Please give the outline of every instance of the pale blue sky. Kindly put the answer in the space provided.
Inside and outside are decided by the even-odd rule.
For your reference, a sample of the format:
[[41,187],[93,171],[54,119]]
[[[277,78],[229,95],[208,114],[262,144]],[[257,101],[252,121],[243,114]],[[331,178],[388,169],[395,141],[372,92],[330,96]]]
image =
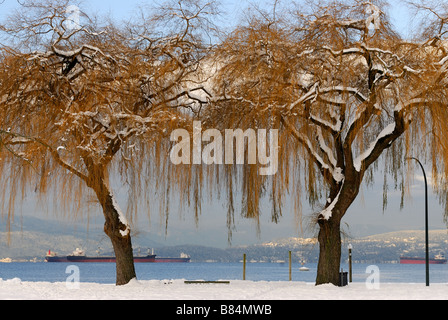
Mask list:
[[[362,192],[347,213],[343,221],[349,225],[349,229],[343,224],[345,229],[356,235],[360,230],[369,228],[373,230],[392,230],[423,229],[424,198],[423,182],[417,179],[411,190],[413,200],[407,203],[403,211],[398,210],[400,198],[398,193],[391,192],[389,196],[389,207],[383,215],[382,210],[382,174],[372,189],[363,188]],[[213,203],[203,205],[203,213],[196,228],[192,213],[187,213],[180,218],[177,212],[172,212],[170,220],[170,226],[166,240],[166,244],[182,244],[186,243],[219,246],[227,246],[226,210],[221,203]],[[297,231],[294,214],[287,205],[279,224],[275,225],[270,222],[270,208],[266,208],[266,214],[260,218],[261,226],[261,238],[258,239],[254,222],[236,217],[236,229],[233,234],[233,245],[257,243],[274,239],[301,235]],[[125,19],[132,16],[138,5],[145,3],[154,3],[153,1],[121,0],[104,1],[92,0],[83,2],[86,10],[103,14],[109,14],[116,19]],[[391,11],[392,21],[404,36],[408,34],[411,20],[405,7],[396,5],[399,0],[391,1]],[[230,23],[236,23],[249,2],[242,0],[240,1],[222,1],[226,13],[221,20]],[[430,228],[444,228],[442,209],[430,189]],[[151,226],[147,222],[143,213],[139,220],[139,229],[163,234],[163,227],[160,227],[158,213],[153,216]],[[13,8],[18,6],[16,0],[5,0],[0,6],[0,18],[5,16]],[[23,215],[29,215],[35,214],[34,202],[30,201],[24,205]],[[99,210],[95,222],[102,223],[102,215]],[[304,205],[303,212],[306,216],[310,213],[310,209]],[[258,3],[269,3],[273,1],[263,1]],[[114,190],[119,193],[125,190]],[[125,208],[125,204],[121,203],[121,207]],[[421,177],[420,173],[416,168],[416,172]]]
[[[82,8],[91,13],[110,14],[113,18],[120,19],[125,19],[132,18],[139,6],[144,5],[152,6],[159,3],[163,3],[163,0],[153,1],[155,0],[128,0],[124,1],[120,0],[81,0]],[[263,0],[259,1],[249,0],[221,0],[220,5],[223,12],[222,19],[225,23],[236,23],[249,4],[254,3],[262,6],[265,5],[270,7],[274,0]],[[393,23],[402,34],[408,34],[408,30],[413,19],[409,15],[409,11],[403,3],[403,0],[393,0],[388,2],[390,6],[390,14]],[[6,16],[13,9],[19,7],[17,0],[0,0],[0,3],[3,2],[0,6],[0,18]],[[281,2],[286,4],[289,0],[285,0]],[[300,3],[301,0],[296,0]]]

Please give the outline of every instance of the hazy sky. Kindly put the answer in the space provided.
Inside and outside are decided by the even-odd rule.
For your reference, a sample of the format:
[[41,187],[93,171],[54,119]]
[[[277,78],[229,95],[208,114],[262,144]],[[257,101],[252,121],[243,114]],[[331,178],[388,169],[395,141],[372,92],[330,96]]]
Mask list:
[[[382,214],[382,173],[376,183],[372,188],[364,188],[348,212],[343,220],[343,229],[353,235],[364,234],[369,230],[378,232],[392,230],[423,229],[424,223],[424,187],[420,170],[416,169],[416,177],[415,182],[411,189],[413,200],[407,202],[403,211],[399,210],[400,197],[399,192],[390,192],[388,209]],[[227,245],[226,210],[221,203],[204,203],[198,226],[194,222],[193,213],[187,213],[181,216],[174,210],[171,214],[166,244],[198,244],[223,247]],[[297,228],[296,218],[289,207],[285,205],[283,217],[277,225],[270,222],[270,208],[267,208],[265,214],[260,217],[261,233],[258,238],[254,221],[242,219],[236,216],[236,229],[233,233],[233,245],[257,243],[274,239],[301,235]],[[154,3],[150,1],[118,0],[106,1],[92,0],[83,2],[87,11],[96,11],[102,14],[109,14],[116,19],[125,19],[133,16],[138,5],[145,3]],[[403,35],[408,35],[411,27],[408,13],[404,7],[396,5],[399,0],[391,2],[391,10],[392,21]],[[238,1],[222,1],[223,8],[226,12],[222,18],[223,23],[236,23],[249,1]],[[430,188],[429,197],[430,228],[435,229],[445,228],[442,216],[442,209]],[[164,229],[160,225],[160,219],[157,213],[151,218],[150,225],[144,215],[138,219],[138,229],[163,235]],[[13,8],[18,6],[16,0],[5,0],[0,6],[0,18],[4,17]],[[42,212],[35,212],[34,202],[30,200],[24,205],[23,214],[28,215],[36,214],[42,216]],[[102,224],[104,220],[99,210],[92,219],[94,223]],[[311,211],[304,203],[303,212],[306,217]],[[256,1],[256,3],[271,3],[272,1]],[[305,218],[304,227],[309,222]],[[119,193],[125,190],[114,190]],[[177,206],[173,203],[173,209]],[[125,207],[124,203],[120,204]]]

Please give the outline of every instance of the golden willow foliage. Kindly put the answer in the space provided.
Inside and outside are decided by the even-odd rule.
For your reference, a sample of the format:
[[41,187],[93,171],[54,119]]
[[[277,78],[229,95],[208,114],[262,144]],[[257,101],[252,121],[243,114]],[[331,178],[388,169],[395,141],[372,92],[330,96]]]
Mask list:
[[[29,185],[42,196],[53,189],[55,200],[72,206],[77,213],[95,188],[84,188],[95,184],[93,177],[100,177],[109,185],[109,176],[118,172],[129,187],[128,212],[136,215],[140,200],[150,209],[154,192],[168,203],[171,196],[180,197],[181,202],[193,206],[198,220],[203,190],[213,199],[224,190],[228,208],[228,226],[231,231],[235,210],[258,221],[265,195],[270,202],[272,220],[277,221],[290,194],[294,199],[298,219],[303,196],[315,207],[321,206],[316,217],[325,218],[325,209],[343,192],[351,193],[339,209],[339,220],[358,193],[361,181],[371,182],[378,158],[384,155],[385,187],[384,203],[387,203],[387,173],[392,175],[396,187],[404,194],[413,166],[406,163],[405,157],[416,156],[432,164],[433,182],[446,208],[448,168],[446,78],[448,63],[446,44],[446,12],[438,11],[419,38],[404,41],[392,29],[387,19],[385,6],[377,1],[309,2],[293,12],[281,12],[276,3],[272,12],[261,12],[248,17],[248,23],[237,27],[211,52],[204,47],[202,39],[210,29],[213,4],[190,0],[164,6],[158,15],[147,16],[143,11],[142,20],[128,25],[125,29],[84,16],[80,28],[68,31],[65,11],[69,1],[32,1],[29,8],[15,15],[1,30],[18,41],[15,46],[0,48],[0,139],[1,147],[0,178],[4,184],[0,198],[5,213],[12,214],[16,196],[24,193]],[[169,134],[178,127],[192,131],[192,118],[201,119],[203,129],[279,129],[278,172],[273,176],[260,176],[258,165],[171,165],[169,159]],[[170,207],[162,207],[160,211],[167,221]]]
[[28,188],[43,197],[53,190],[54,205],[62,204],[62,211],[78,215],[84,211],[90,199],[101,202],[101,193],[112,193],[109,178],[120,174],[123,182],[129,187],[128,214],[134,219],[141,201],[150,210],[157,197],[167,200],[161,202],[162,207],[168,203],[169,183],[177,181],[184,191],[186,203],[197,190],[190,192],[199,183],[191,183],[198,177],[183,173],[183,178],[169,162],[170,132],[187,121],[198,102],[193,94],[204,89],[192,80],[201,71],[199,64],[207,49],[202,40],[201,28],[206,28],[214,9],[212,3],[203,4],[198,1],[183,1],[174,6],[164,6],[161,14],[142,14],[142,18],[120,29],[111,23],[105,24],[83,14],[78,27],[68,29],[66,9],[71,3],[67,1],[32,1],[9,18],[8,23],[0,27],[4,36],[15,45],[0,47],[0,178],[2,186],[0,198],[2,213],[11,219],[18,196],[24,197]]
[[[272,13],[266,12],[250,17],[247,24],[237,28],[219,45],[216,54],[220,69],[216,78],[214,102],[205,115],[209,122],[228,127],[278,128],[280,132],[279,172],[270,179],[260,176],[257,170],[246,168],[236,176],[242,176],[243,208],[248,217],[259,216],[260,197],[269,186],[275,217],[291,189],[297,204],[306,196],[313,207],[320,205],[315,215],[314,224],[318,226],[320,251],[316,283],[337,283],[341,253],[340,222],[357,196],[365,176],[371,182],[380,157],[384,155],[384,208],[387,204],[387,174],[391,173],[397,187],[404,193],[407,183],[405,176],[411,171],[406,158],[413,156],[431,163],[435,186],[446,209],[448,167],[447,132],[447,84],[448,54],[446,47],[448,12],[444,11],[435,16],[439,21],[430,25],[420,40],[403,40],[392,29],[385,12],[385,5],[378,1],[322,1],[317,3],[308,3],[291,15],[279,15],[276,5]],[[229,184],[228,193],[232,192],[233,185]]]
[[[305,195],[312,206],[324,205],[323,210],[334,200],[345,184],[356,185],[356,195],[365,173],[369,184],[373,181],[373,169],[382,169],[395,180],[395,187],[404,191],[413,166],[406,163],[406,157],[416,156],[432,165],[434,182],[442,203],[446,204],[447,195],[446,180],[448,176],[446,135],[447,129],[447,76],[448,58],[445,40],[447,19],[431,24],[432,29],[424,30],[424,39],[403,40],[391,28],[381,2],[342,2],[308,3],[292,15],[281,15],[276,12],[265,12],[249,18],[247,24],[237,28],[220,44],[216,54],[221,67],[216,78],[217,101],[206,116],[225,127],[257,127],[280,128],[279,173],[266,184],[265,178],[258,175],[256,170],[242,171],[244,198],[258,197],[267,184],[272,187],[271,198],[274,204],[280,205],[292,189],[298,206]],[[383,154],[385,168],[370,166]],[[257,199],[252,199],[253,207],[258,205]],[[383,200],[387,203],[387,192]]]

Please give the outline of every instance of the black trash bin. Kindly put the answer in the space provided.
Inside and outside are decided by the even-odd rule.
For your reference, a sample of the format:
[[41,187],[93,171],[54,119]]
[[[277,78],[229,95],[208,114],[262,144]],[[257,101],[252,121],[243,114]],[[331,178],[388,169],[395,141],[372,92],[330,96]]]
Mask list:
[[345,286],[348,285],[348,272],[344,272],[342,271],[340,272],[339,273],[339,284],[338,282],[339,287]]

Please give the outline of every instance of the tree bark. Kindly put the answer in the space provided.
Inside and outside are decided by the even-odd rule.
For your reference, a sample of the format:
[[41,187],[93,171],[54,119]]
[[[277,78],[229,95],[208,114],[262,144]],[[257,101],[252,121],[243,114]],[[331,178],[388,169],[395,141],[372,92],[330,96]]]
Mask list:
[[103,211],[105,218],[104,230],[110,239],[112,243],[116,259],[116,285],[122,285],[126,284],[131,280],[136,277],[136,275],[133,257],[133,250],[129,226],[125,226],[120,220],[119,214],[114,204],[113,196],[108,193],[106,204],[103,208]]
[[321,219],[318,222],[320,229],[318,237],[319,245],[319,254],[318,267],[316,281],[316,285],[330,283],[338,286],[339,280],[339,272],[341,253],[341,246],[340,223],[339,219],[331,218],[329,220]]
[[136,277],[133,255],[133,251],[129,224],[128,226],[121,213],[112,193],[109,189],[105,182],[104,176],[101,174],[102,170],[96,170],[90,175],[91,179],[88,180],[88,184],[95,192],[102,208],[105,219],[104,231],[111,241],[113,246],[116,260],[116,285],[125,285],[131,280]]
[[132,279],[136,278],[136,274],[134,264],[133,255],[133,251],[130,234],[126,237],[116,236],[109,236],[111,240],[113,246],[116,259],[116,285],[123,285],[129,283]]
[[348,174],[343,184],[338,191],[333,187],[330,193],[330,199],[338,198],[333,208],[331,217],[328,220],[320,216],[318,220],[319,230],[318,238],[319,246],[319,257],[316,281],[316,285],[331,283],[335,285],[339,285],[339,279],[341,252],[341,233],[340,224],[343,217],[350,206],[358,194],[362,178],[362,174]]

